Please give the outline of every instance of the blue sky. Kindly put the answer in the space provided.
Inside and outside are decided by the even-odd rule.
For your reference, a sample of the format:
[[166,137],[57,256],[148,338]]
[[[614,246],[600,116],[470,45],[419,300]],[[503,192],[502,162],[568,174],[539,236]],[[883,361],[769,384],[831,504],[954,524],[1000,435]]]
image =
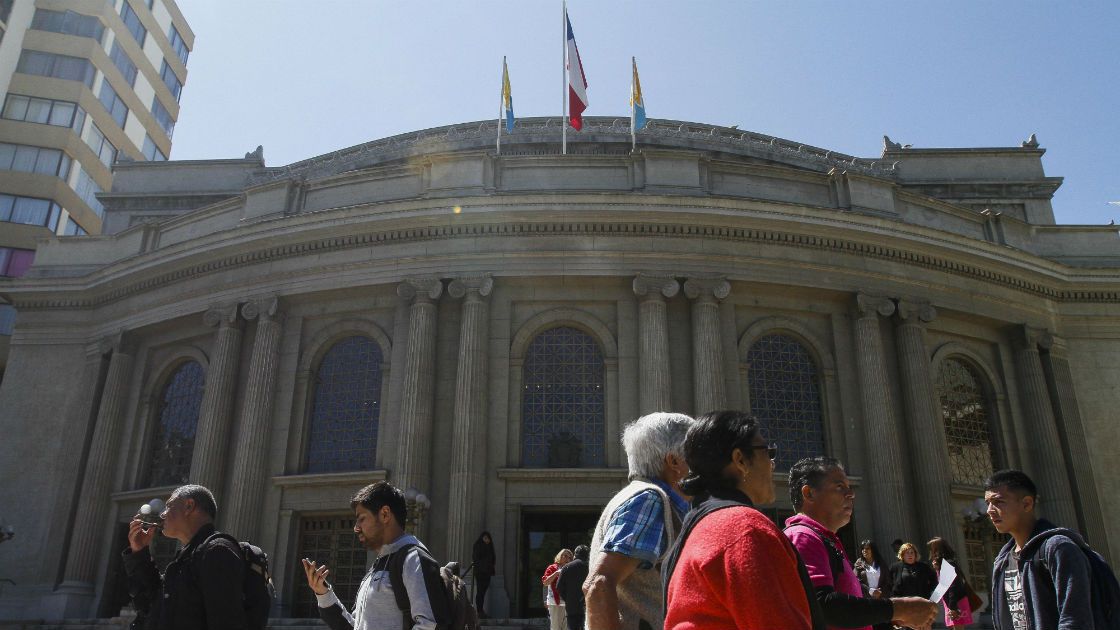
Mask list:
[[[589,115],[628,116],[629,57],[637,57],[649,117],[729,125],[863,157],[878,157],[884,136],[917,147],[1016,146],[1034,132],[1047,152],[1043,159],[1047,175],[1066,178],[1053,201],[1058,223],[1103,225],[1120,216],[1120,186],[1120,2],[978,2],[704,1],[570,0],[569,11],[589,82]],[[177,0],[196,35],[171,159],[236,158],[262,143],[268,165],[277,166],[398,133],[497,116],[502,55],[508,56],[516,115],[561,115],[561,3],[525,0],[383,2],[316,0]]]

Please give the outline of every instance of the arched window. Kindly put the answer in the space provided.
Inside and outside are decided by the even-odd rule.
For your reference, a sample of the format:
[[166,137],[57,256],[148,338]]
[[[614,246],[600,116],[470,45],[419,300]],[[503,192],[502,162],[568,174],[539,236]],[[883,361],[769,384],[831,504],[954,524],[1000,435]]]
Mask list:
[[993,471],[994,454],[989,425],[991,414],[981,376],[976,369],[964,361],[952,357],[942,360],[937,373],[936,384],[945,430],[953,481],[960,484],[981,485]]
[[787,470],[800,459],[823,454],[825,450],[821,390],[817,367],[807,349],[793,337],[782,334],[769,334],[760,338],[750,347],[747,356],[751,413],[760,419],[769,440],[779,444],[776,469]]
[[206,373],[197,361],[186,361],[171,374],[162,390],[157,413],[157,424],[150,451],[148,479],[149,487],[182,484],[188,481]]
[[314,376],[309,437],[305,467],[306,472],[315,473],[366,470],[373,468],[377,441],[381,396],[383,355],[380,346],[376,342],[365,336],[350,336],[334,344],[324,356]]
[[522,458],[524,467],[602,467],[605,462],[605,369],[603,353],[599,345],[591,335],[572,327],[563,326],[546,330],[535,337],[526,350],[523,369],[522,414]]

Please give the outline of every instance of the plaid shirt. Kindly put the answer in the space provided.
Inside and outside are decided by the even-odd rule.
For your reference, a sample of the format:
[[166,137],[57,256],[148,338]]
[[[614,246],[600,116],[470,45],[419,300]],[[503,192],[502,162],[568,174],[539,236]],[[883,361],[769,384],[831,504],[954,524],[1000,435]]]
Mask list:
[[[664,534],[664,519],[662,499],[654,490],[646,490],[635,495],[619,506],[613,514],[605,532],[601,551],[617,553],[640,560],[639,569],[650,569],[664,553],[669,543]],[[682,520],[689,508],[688,502],[660,479],[649,480],[667,493],[677,518]]]

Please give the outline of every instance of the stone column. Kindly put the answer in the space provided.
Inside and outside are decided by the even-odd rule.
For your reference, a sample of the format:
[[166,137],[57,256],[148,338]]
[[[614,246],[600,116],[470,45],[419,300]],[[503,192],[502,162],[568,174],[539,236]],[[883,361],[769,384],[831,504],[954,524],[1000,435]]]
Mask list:
[[493,281],[489,275],[453,279],[447,290],[453,298],[463,298],[456,377],[456,401],[452,442],[447,559],[469,564],[474,540],[484,528],[487,452],[487,394],[488,311],[487,298],[492,291]]
[[242,315],[247,320],[258,319],[247,381],[228,492],[224,502],[224,530],[244,540],[260,540],[259,523],[264,496],[268,488],[269,468],[268,452],[280,341],[284,317],[278,310],[278,299],[272,298],[267,300],[250,302],[242,306]]
[[857,316],[855,322],[856,359],[863,415],[860,424],[864,430],[866,468],[865,477],[872,510],[871,521],[875,537],[881,549],[889,548],[888,544],[892,539],[916,540],[909,500],[913,496],[906,483],[899,424],[895,410],[880,330],[880,317],[889,317],[896,311],[895,303],[886,298],[859,293],[856,297]]
[[396,484],[403,490],[411,487],[430,496],[430,453],[432,426],[437,301],[444,289],[440,279],[426,279],[407,279],[398,286],[398,295],[410,304],[409,323],[400,408],[400,425],[398,436]]
[[1023,442],[1026,447],[1028,468],[1024,471],[1036,482],[1039,493],[1039,510],[1042,515],[1056,523],[1071,526],[1078,522],[1061,439],[1049,393],[1039,348],[1050,349],[1054,340],[1047,331],[1024,325],[1014,331],[1013,341],[1018,386],[1028,434]]
[[[209,309],[204,316],[205,325],[218,328],[210,354],[201,404],[191,464],[190,481],[204,486],[216,493],[221,492],[225,478],[225,468],[231,434],[232,414],[242,335],[242,324],[237,303]],[[218,496],[219,505],[223,504],[222,497]]]
[[896,338],[904,406],[907,418],[908,455],[915,486],[911,504],[918,506],[919,541],[928,541],[936,535],[946,539],[954,549],[965,549],[953,504],[951,490],[952,479],[944,424],[934,389],[934,379],[930,365],[925,326],[936,318],[936,310],[928,303],[900,300],[897,305],[897,319]]
[[1088,449],[1084,426],[1077,399],[1065,344],[1060,340],[1055,338],[1048,352],[1041,356],[1043,367],[1047,377],[1054,410],[1064,444],[1068,467],[1068,476],[1074,489],[1075,507],[1079,518],[1080,530],[1099,552],[1107,555],[1107,536]]
[[692,302],[694,406],[694,416],[712,411],[724,409],[727,403],[724,380],[719,301],[725,299],[730,293],[730,285],[724,278],[689,278],[684,284],[684,292]]
[[677,280],[669,276],[651,275],[642,273],[633,279],[632,287],[639,300],[639,373],[640,413],[644,415],[653,412],[671,410],[671,374],[670,367],[667,312],[665,298],[671,298],[679,292],[680,286]]
[[102,539],[111,504],[110,496],[113,490],[113,478],[116,472],[125,415],[124,410],[128,393],[135,349],[123,332],[102,342],[102,352],[111,354],[80,492],[64,574],[64,581],[58,590],[93,596],[98,561],[104,551]]

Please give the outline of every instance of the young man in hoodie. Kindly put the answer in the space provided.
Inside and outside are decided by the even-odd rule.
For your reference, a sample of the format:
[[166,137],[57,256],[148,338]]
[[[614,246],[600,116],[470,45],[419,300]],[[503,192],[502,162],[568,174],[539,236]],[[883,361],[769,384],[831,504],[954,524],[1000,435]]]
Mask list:
[[992,475],[985,483],[985,500],[988,505],[987,513],[997,531],[1012,536],[994,561],[992,600],[993,625],[996,630],[1044,630],[1060,628],[1089,629],[1095,627],[1091,603],[1091,571],[1088,559],[1081,547],[1084,543],[1080,535],[1070,529],[1060,528],[1037,515],[1037,487],[1026,474],[1017,470],[1002,470]]
[[[355,599],[353,612],[348,612],[327,581],[328,567],[306,558],[302,560],[308,584],[317,597],[320,615],[332,630],[435,630],[438,623],[446,623],[448,604],[438,566],[418,539],[404,531],[407,507],[403,492],[388,483],[383,481],[363,487],[352,499],[351,505],[356,517],[354,531],[361,545],[379,554],[362,581]],[[401,574],[399,584],[404,589],[406,598],[400,598],[392,574],[395,566],[399,566]],[[397,602],[408,601],[407,613]]]

